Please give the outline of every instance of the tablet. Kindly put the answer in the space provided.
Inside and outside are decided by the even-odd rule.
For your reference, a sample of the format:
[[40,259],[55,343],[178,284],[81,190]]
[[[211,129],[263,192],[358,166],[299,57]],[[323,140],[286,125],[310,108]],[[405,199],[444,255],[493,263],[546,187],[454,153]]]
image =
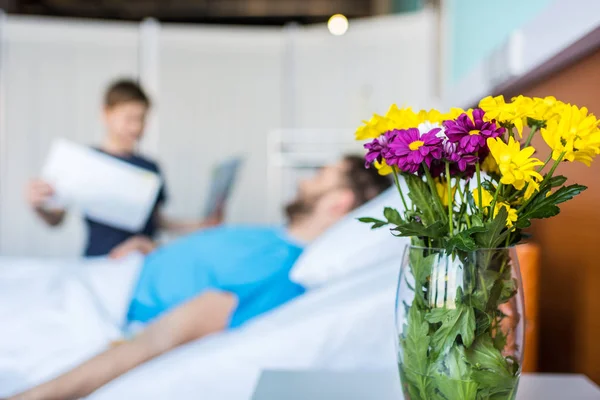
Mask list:
[[242,157],[233,157],[217,164],[212,170],[211,177],[211,182],[209,187],[208,196],[204,207],[203,216],[206,218],[212,216],[220,209],[224,208],[229,197],[237,175],[242,162]]

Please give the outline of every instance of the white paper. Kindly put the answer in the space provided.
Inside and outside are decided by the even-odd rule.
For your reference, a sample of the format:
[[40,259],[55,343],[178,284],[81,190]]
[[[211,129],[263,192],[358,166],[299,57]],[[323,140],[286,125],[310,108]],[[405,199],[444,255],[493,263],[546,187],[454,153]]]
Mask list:
[[55,195],[46,207],[76,207],[95,221],[133,232],[141,231],[153,210],[162,180],[157,174],[102,153],[93,149],[76,144],[63,139],[54,141],[42,172],[42,178],[54,188]]

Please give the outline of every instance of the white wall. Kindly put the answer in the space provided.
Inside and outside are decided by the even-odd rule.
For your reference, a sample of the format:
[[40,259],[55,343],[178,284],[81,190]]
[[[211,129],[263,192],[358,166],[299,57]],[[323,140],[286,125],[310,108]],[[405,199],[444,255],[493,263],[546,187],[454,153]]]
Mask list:
[[4,86],[0,158],[0,255],[75,255],[80,252],[84,236],[79,218],[71,218],[64,229],[51,231],[36,220],[23,201],[23,188],[27,180],[38,173],[52,138],[65,137],[87,144],[95,144],[101,134],[99,113],[102,90],[109,81],[118,76],[140,75],[154,97],[155,109],[142,149],[158,159],[165,173],[170,197],[166,212],[175,217],[198,217],[201,211],[209,176],[209,168],[217,161],[229,155],[246,154],[247,160],[228,211],[229,222],[266,222],[274,214],[268,210],[267,136],[277,128],[331,128],[347,130],[349,143],[353,140],[353,129],[374,112],[385,112],[392,102],[420,107],[431,107],[435,64],[433,15],[424,13],[353,22],[346,37],[332,37],[323,25],[293,29],[214,27],[168,25],[146,25],[140,38],[139,25],[93,22],[67,23],[63,20],[8,18],[3,40],[2,82]]
[[[443,96],[444,107],[469,107],[477,104],[480,99],[490,94],[495,86],[510,79],[515,79],[531,71],[568,47],[600,25],[600,2],[595,0],[537,0],[531,4],[523,5],[523,9],[530,9],[531,15],[530,21],[518,29],[500,29],[506,40],[486,56],[481,55],[479,62],[467,70],[461,72],[456,81],[448,77]],[[453,14],[456,10],[452,3],[458,3],[462,0],[445,0],[447,4],[443,11],[447,34],[444,46],[448,47],[446,65],[457,64],[451,58],[461,56],[453,51],[451,31],[456,31],[452,24],[460,23],[460,18]],[[478,12],[490,12],[487,8],[478,7],[471,19],[476,21]],[[515,10],[507,8],[504,18],[511,18]],[[510,7],[509,3],[496,3],[496,7]],[[472,39],[467,46],[475,46],[478,39]],[[481,35],[478,40],[483,41],[488,40],[488,35]],[[514,20],[508,25],[514,28]]]

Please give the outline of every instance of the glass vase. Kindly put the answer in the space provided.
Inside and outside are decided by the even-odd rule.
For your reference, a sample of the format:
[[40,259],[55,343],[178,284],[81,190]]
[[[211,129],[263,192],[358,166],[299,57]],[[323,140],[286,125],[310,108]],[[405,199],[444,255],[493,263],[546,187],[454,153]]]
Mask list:
[[450,254],[444,249],[407,246],[400,271],[396,304],[397,350],[399,373],[405,400],[511,400],[515,398],[521,371],[524,337],[524,324],[523,291],[515,248],[485,249],[470,252],[454,251]]

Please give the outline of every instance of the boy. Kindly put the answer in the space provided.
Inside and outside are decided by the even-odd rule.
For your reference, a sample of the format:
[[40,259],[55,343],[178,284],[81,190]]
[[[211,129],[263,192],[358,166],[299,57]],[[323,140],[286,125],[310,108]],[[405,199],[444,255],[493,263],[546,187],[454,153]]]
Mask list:
[[[133,80],[119,80],[110,85],[105,94],[103,116],[106,132],[103,142],[96,150],[131,164],[161,175],[157,163],[136,153],[136,147],[143,135],[146,118],[151,104],[150,100],[141,87]],[[165,218],[160,210],[167,198],[164,183],[159,192],[153,211],[142,230],[138,232],[129,232],[92,220],[85,215],[85,221],[88,231],[87,245],[84,252],[85,256],[99,256],[108,255],[118,258],[135,251],[147,253],[154,248],[153,239],[158,229],[163,229],[182,232],[188,232],[207,226],[220,223],[221,213],[204,222],[196,221],[173,221]],[[38,179],[31,182],[27,190],[27,200],[40,218],[50,226],[59,226],[64,219],[67,210],[59,209],[51,210],[44,208],[44,204],[53,194],[54,190],[48,183]]]

